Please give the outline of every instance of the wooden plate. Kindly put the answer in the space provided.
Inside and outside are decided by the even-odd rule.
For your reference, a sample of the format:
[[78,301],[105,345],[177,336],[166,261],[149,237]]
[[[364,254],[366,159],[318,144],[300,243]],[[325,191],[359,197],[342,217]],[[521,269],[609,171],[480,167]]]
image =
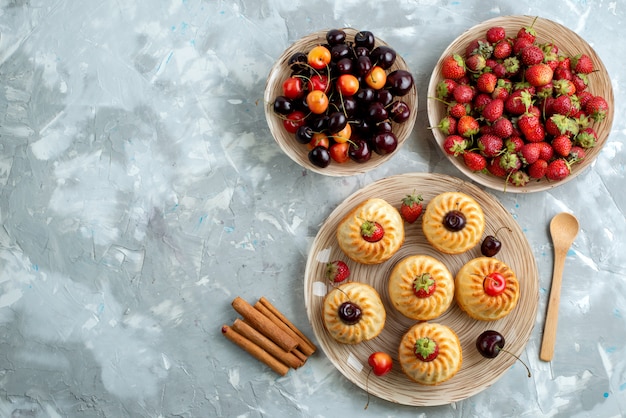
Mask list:
[[[589,82],[587,90],[594,94],[604,97],[609,105],[609,111],[603,122],[591,124],[598,134],[597,145],[587,151],[586,158],[579,163],[573,165],[571,175],[560,181],[550,181],[545,178],[539,181],[532,181],[523,187],[505,184],[505,180],[488,174],[473,172],[466,167],[461,156],[448,156],[449,160],[466,176],[476,182],[492,189],[514,193],[527,193],[544,191],[563,184],[572,180],[586,169],[595,159],[600,152],[610,133],[613,120],[615,103],[610,77],[602,61],[593,48],[581,37],[569,29],[553,21],[538,17],[533,26],[537,33],[537,43],[552,42],[559,47],[560,53],[565,55],[588,54],[594,62],[595,73],[589,74]],[[469,29],[454,40],[442,54],[431,76],[427,94],[428,98],[427,109],[430,126],[436,127],[445,115],[445,105],[434,99],[438,82],[442,80],[441,69],[441,63],[446,56],[455,53],[463,54],[469,41],[483,37],[489,27],[496,26],[504,27],[508,36],[514,36],[521,27],[532,25],[535,16],[502,16],[485,21]],[[434,136],[439,146],[443,147],[445,136],[439,129],[432,129]]]
[[[369,379],[368,387],[371,394],[386,400],[404,405],[429,406],[446,404],[467,398],[488,387],[501,377],[516,361],[512,355],[500,355],[494,359],[483,358],[475,348],[475,340],[483,330],[494,329],[504,334],[507,349],[517,355],[521,354],[528,340],[535,321],[539,295],[538,272],[531,248],[520,227],[508,212],[494,197],[472,184],[457,178],[441,174],[411,173],[382,179],[351,195],[334,210],[323,224],[312,245],[306,265],[304,287],[307,314],[321,348],[339,371],[352,382],[364,390],[369,367],[366,360],[373,351],[388,352],[394,360],[393,370],[387,375]],[[363,200],[379,196],[398,208],[402,197],[414,191],[421,194],[427,204],[437,194],[449,191],[459,191],[474,197],[484,210],[486,221],[485,235],[491,235],[502,226],[508,226],[512,232],[502,230],[497,234],[504,247],[497,256],[514,270],[520,283],[521,294],[518,304],[511,314],[495,322],[482,322],[471,319],[454,303],[442,316],[432,321],[450,326],[460,337],[463,353],[462,369],[451,379],[435,387],[423,386],[413,382],[404,375],[397,361],[397,352],[401,337],[415,322],[402,316],[390,303],[387,288],[387,279],[394,265],[405,256],[416,254],[431,255],[444,263],[453,275],[469,260],[481,254],[478,246],[461,255],[446,255],[438,252],[428,243],[423,235],[420,220],[413,224],[405,224],[405,242],[399,251],[387,262],[377,265],[362,265],[349,260],[338,246],[335,235],[336,228],[342,217]],[[351,269],[350,280],[368,283],[377,289],[386,307],[387,319],[384,329],[377,338],[357,345],[344,345],[337,342],[327,333],[322,321],[323,297],[330,288],[324,277],[325,261],[336,259],[345,260]],[[527,376],[521,365],[510,373],[518,373],[521,380]]]
[[[411,112],[409,119],[402,123],[393,123],[393,133],[397,136],[398,144],[396,150],[392,153],[385,155],[379,155],[372,151],[372,156],[367,162],[357,163],[351,160],[341,164],[331,161],[330,165],[325,168],[317,167],[308,160],[308,147],[295,141],[294,135],[286,131],[282,123],[282,119],[277,116],[273,110],[273,103],[275,98],[282,94],[282,82],[291,75],[291,71],[287,61],[296,52],[307,52],[314,46],[326,43],[326,29],[308,35],[298,40],[285,50],[271,69],[266,82],[264,97],[266,121],[275,140],[282,150],[294,161],[306,169],[328,176],[349,176],[364,173],[384,163],[396,154],[411,133],[416,120],[418,108],[418,97],[416,85],[401,99],[409,105]],[[404,59],[398,54],[394,63],[387,71],[387,75],[392,71],[400,69],[410,71]],[[352,42],[359,31],[353,28],[342,28],[346,33],[348,41]],[[382,40],[376,37],[374,46],[391,46]]]

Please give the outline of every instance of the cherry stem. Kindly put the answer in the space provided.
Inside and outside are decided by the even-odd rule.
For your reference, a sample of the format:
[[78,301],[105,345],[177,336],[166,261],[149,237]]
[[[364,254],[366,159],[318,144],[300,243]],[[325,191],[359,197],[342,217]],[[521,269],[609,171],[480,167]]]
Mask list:
[[502,348],[498,348],[498,351],[506,352],[507,353],[514,357],[523,364],[526,369],[528,373],[528,377],[530,378],[531,376],[531,372],[529,368],[526,364],[520,357],[509,351]]
[[494,236],[495,237],[497,237],[498,232],[502,229],[506,229],[510,232],[512,232],[511,228],[510,228],[507,226],[503,226],[499,228],[495,231]]

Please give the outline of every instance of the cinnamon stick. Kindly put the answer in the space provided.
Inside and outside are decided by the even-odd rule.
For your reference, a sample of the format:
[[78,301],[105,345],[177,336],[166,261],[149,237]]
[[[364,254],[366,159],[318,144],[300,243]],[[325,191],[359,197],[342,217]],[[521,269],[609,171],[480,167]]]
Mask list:
[[251,341],[277,359],[281,362],[292,368],[298,368],[305,363],[298,357],[297,357],[294,352],[288,352],[282,349],[277,345],[255,329],[240,319],[236,319],[232,325],[232,329]]
[[317,348],[311,340],[307,338],[305,334],[298,328],[286,317],[268,300],[264,297],[260,297],[259,302],[261,303],[284,323],[304,341],[312,350],[314,352]]
[[298,346],[298,341],[282,329],[271,320],[240,297],[236,297],[232,303],[233,308],[255,329],[264,335],[285,351],[290,352]]
[[262,362],[278,374],[282,376],[285,376],[289,370],[288,366],[282,363],[272,356],[267,352],[243,336],[227,325],[223,325],[221,331],[224,336],[250,354],[258,360]]
[[310,346],[299,336],[286,324],[278,317],[273,313],[263,304],[259,300],[254,306],[254,308],[260,311],[264,315],[270,319],[273,323],[296,340],[298,344],[297,346],[300,351],[307,356],[310,356],[315,350]]

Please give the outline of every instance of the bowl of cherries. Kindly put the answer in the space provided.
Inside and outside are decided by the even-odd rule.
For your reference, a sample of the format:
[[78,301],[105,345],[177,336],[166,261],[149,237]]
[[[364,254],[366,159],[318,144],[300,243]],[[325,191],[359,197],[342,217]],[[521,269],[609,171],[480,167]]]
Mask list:
[[302,38],[286,49],[271,69],[266,84],[264,96],[266,119],[273,137],[282,150],[294,161],[306,169],[329,176],[347,176],[363,173],[380,165],[392,157],[410,135],[417,116],[417,91],[413,77],[402,57],[391,47],[368,31],[349,28],[318,31]]

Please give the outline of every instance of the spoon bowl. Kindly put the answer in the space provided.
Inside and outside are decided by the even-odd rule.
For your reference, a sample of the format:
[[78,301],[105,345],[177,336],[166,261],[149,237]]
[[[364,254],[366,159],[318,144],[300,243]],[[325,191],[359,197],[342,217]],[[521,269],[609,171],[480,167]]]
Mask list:
[[556,339],[556,334],[558,318],[558,310],[560,302],[560,292],[565,261],[567,253],[579,231],[579,223],[577,219],[574,215],[563,212],[554,216],[550,224],[550,233],[552,238],[554,250],[554,268],[551,288],[540,354],[540,359],[546,361],[552,361]]

